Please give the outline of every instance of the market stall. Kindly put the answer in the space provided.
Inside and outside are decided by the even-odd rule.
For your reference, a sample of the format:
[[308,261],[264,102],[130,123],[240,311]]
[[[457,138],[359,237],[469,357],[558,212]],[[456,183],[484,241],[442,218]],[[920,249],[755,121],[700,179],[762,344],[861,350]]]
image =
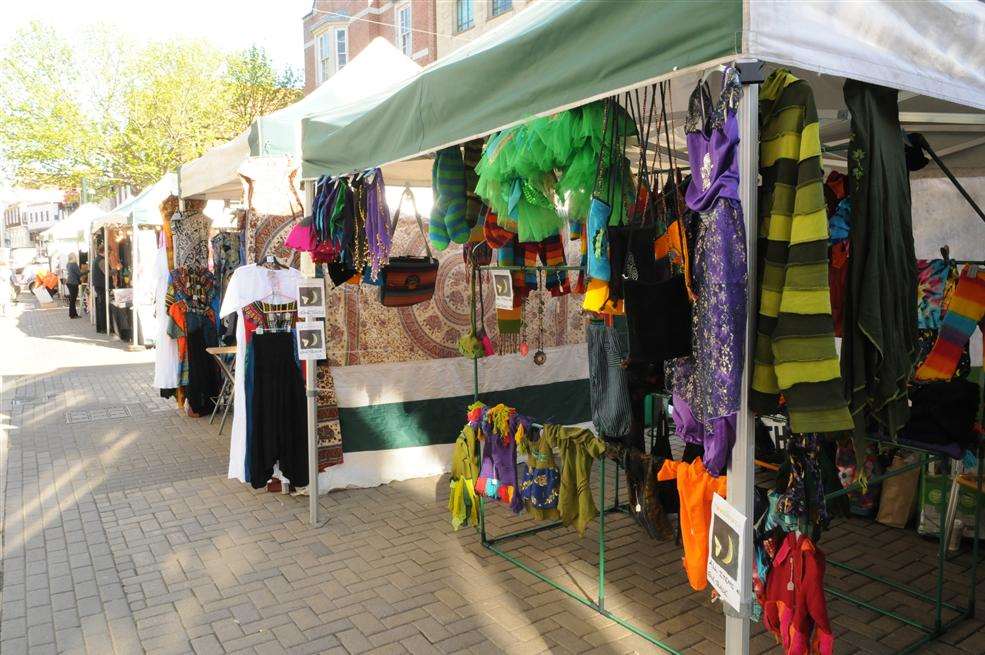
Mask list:
[[41,233],[40,237],[47,245],[47,251],[50,258],[57,258],[58,268],[64,268],[65,259],[69,253],[79,254],[88,252],[90,238],[89,233],[92,222],[108,213],[93,203],[84,203],[64,219]]
[[[554,121],[559,114],[601,100],[609,138],[600,143],[634,163],[632,174],[640,177],[646,152],[705,180],[731,168],[736,176],[706,199],[688,192],[687,207],[697,212],[732,212],[730,247],[747,246],[735,255],[743,264],[738,320],[726,319],[738,347],[738,364],[727,371],[735,445],[727,444],[724,470],[713,472],[676,464],[659,477],[701,480],[701,489],[726,491],[739,550],[727,563],[746,573],[753,571],[754,407],[761,417],[782,391],[794,434],[855,432],[857,445],[880,433],[894,443],[905,420],[907,361],[888,359],[866,369],[865,350],[905,342],[915,308],[916,279],[908,181],[899,126],[908,132],[906,147],[931,155],[936,150],[957,156],[981,150],[981,140],[953,126],[983,124],[985,56],[977,46],[985,21],[985,9],[975,4],[709,2],[697,13],[689,3],[650,4],[574,2],[563,5],[537,4],[435,64],[376,107],[335,128],[308,118],[302,125],[304,177],[337,176],[428,155],[489,135],[486,158],[510,141],[502,135],[540,115]],[[828,218],[822,191],[821,167],[847,169],[853,180],[851,279],[864,279],[862,263],[902,270],[884,294],[897,294],[899,302],[873,305],[889,329],[874,339],[867,316],[849,311],[840,358],[835,346],[828,278]],[[500,454],[485,452],[489,444],[522,442],[526,431],[484,412],[471,416],[458,445],[478,469],[476,430],[501,437],[485,441],[480,463],[512,470]],[[734,597],[726,594],[726,652],[749,652],[749,618],[753,610],[752,575],[732,578]],[[609,295],[617,278],[602,267],[608,237],[588,213],[588,277]],[[467,466],[456,473],[490,501],[461,496],[463,522],[482,525],[483,509],[503,487],[478,486],[491,477]],[[561,590],[671,652],[677,652],[658,637],[628,625],[604,607],[604,511],[600,516],[599,591],[590,599],[568,589]],[[939,581],[934,612],[934,623],[907,622],[923,632],[913,648],[933,639],[972,611],[970,604],[943,620]],[[684,548],[689,581],[696,590],[709,557],[698,541]],[[607,206],[619,227],[633,203],[613,203],[614,179],[600,167]],[[703,86],[707,73],[729,93],[706,113]],[[881,227],[870,221],[870,203],[891,202],[887,212],[901,222]],[[483,544],[553,586],[556,582],[504,553],[482,528]],[[707,536],[712,494],[709,490],[703,516],[690,518],[697,532]],[[772,561],[775,570],[793,575],[786,546]],[[853,288],[847,308],[876,292],[871,285]],[[804,601],[785,597],[780,585],[766,579],[766,588],[787,606]],[[716,140],[716,150],[694,159],[704,133]],[[635,128],[626,132],[608,116],[632,115]],[[650,163],[651,181],[665,183],[668,172]],[[706,399],[700,390],[685,403],[675,398],[675,411]],[[695,262],[699,275],[708,270],[699,239]],[[495,91],[474,102],[474,80]],[[818,441],[798,440],[799,454],[815,452]],[[710,326],[715,320],[695,301],[692,310]],[[705,492],[678,479],[680,495]],[[522,204],[531,198],[526,187],[508,200]],[[515,71],[529,69],[532,61],[540,72],[534,80]],[[773,628],[777,604],[767,605],[768,626]],[[814,637],[831,639],[827,626],[818,625]],[[515,228],[531,230],[535,224],[521,216]],[[896,619],[895,612],[870,604],[865,607]],[[849,126],[854,139],[844,157],[845,131]],[[645,98],[666,109],[655,117]],[[807,549],[810,537],[797,537],[796,547]],[[973,280],[980,275],[973,267],[960,274]],[[756,175],[762,175],[765,187],[757,194]],[[848,380],[849,398],[843,398],[842,377]],[[522,271],[551,269],[524,263]],[[883,195],[871,184],[883,184],[891,191]],[[699,413],[697,422],[717,434]],[[767,274],[757,279],[757,262]]]
[[385,96],[418,73],[421,68],[383,38],[376,38],[341,70],[297,103],[256,119],[247,130],[231,141],[211,149],[197,159],[184,164],[178,169],[181,198],[212,198],[238,200],[243,199],[243,189],[239,175],[240,166],[251,157],[290,156],[297,160],[300,152],[300,120],[307,115],[364,104]]
[[[104,321],[120,339],[131,342],[133,346],[154,344],[155,338],[154,290],[158,281],[154,266],[162,220],[157,208],[163,198],[175,191],[177,177],[172,173],[107,213],[92,220],[90,230],[92,235],[90,276],[91,296],[102,306],[102,317],[92,312],[92,319],[100,324]],[[95,272],[95,268],[100,260],[106,262],[105,271]],[[102,289],[95,288],[102,281]]]

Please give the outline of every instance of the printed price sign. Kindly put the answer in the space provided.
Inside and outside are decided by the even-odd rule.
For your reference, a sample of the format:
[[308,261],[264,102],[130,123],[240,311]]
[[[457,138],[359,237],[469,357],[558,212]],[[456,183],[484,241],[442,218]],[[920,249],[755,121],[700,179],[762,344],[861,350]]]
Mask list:
[[709,555],[707,567],[708,580],[723,600],[735,610],[740,612],[741,598],[740,592],[742,579],[750,573],[739,566],[744,544],[745,532],[744,527],[747,519],[723,498],[716,493],[713,497],[711,526],[709,532]]
[[512,279],[510,271],[496,271],[491,274],[494,283],[495,299],[495,307],[498,309],[508,309],[510,310],[514,308],[514,293],[512,283]]
[[308,321],[304,322],[299,322],[296,326],[297,343],[299,358],[303,360],[321,360],[326,359],[326,347],[325,340],[324,323],[320,321]]
[[300,279],[298,283],[296,299],[297,297],[298,318],[307,321],[326,317],[324,279]]

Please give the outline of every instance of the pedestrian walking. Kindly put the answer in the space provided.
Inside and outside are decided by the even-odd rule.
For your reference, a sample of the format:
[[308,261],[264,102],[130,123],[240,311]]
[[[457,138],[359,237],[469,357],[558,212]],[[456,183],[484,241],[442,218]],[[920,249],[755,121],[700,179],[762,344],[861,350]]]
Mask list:
[[72,319],[79,318],[76,306],[78,297],[78,293],[82,274],[78,262],[77,254],[73,252],[68,255],[68,262],[65,269],[65,284],[68,289],[68,297],[69,317]]

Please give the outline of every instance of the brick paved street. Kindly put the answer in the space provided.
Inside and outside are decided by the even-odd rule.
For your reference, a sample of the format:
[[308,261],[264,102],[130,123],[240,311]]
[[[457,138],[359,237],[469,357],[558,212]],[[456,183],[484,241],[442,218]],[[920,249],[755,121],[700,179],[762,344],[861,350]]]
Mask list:
[[[445,507],[447,478],[428,478],[371,489],[335,492],[320,499],[325,526],[307,527],[307,499],[257,492],[225,477],[228,440],[204,419],[186,419],[152,389],[152,352],[129,353],[121,344],[96,335],[86,318],[69,322],[64,306],[40,310],[30,303],[16,319],[0,318],[0,427],[3,542],[0,647],[1,653],[332,653],[657,652],[653,646],[479,546],[474,531],[451,532]],[[676,545],[649,541],[629,519],[608,516],[606,607],[688,653],[720,653],[724,643],[722,609],[687,588]],[[936,544],[908,532],[854,519],[839,522],[820,544],[832,559],[846,560],[930,591]],[[504,549],[575,588],[595,592],[597,550],[594,525],[582,539],[566,529],[510,542]],[[896,622],[828,596],[839,653],[887,653],[910,642],[918,633]],[[923,621],[933,620],[928,606],[866,579],[829,567],[829,584]],[[923,653],[985,653],[985,629],[979,620],[965,622]],[[963,554],[948,568],[946,597],[954,601],[968,588],[970,556]],[[489,521],[491,534],[527,524],[498,514]],[[756,629],[753,652],[779,652],[771,637]]]

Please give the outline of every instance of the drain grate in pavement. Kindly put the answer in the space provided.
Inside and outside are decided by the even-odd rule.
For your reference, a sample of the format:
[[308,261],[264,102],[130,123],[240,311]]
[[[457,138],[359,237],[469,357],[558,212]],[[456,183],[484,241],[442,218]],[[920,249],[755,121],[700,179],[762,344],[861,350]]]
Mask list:
[[65,415],[67,424],[86,423],[95,421],[129,419],[139,419],[146,418],[154,414],[169,413],[173,411],[173,406],[167,403],[150,402],[138,403],[124,405],[68,410]]
[[132,416],[130,409],[126,406],[115,406],[113,407],[99,408],[88,410],[71,410],[66,413],[66,423],[70,424],[91,422],[105,420],[131,418]]

